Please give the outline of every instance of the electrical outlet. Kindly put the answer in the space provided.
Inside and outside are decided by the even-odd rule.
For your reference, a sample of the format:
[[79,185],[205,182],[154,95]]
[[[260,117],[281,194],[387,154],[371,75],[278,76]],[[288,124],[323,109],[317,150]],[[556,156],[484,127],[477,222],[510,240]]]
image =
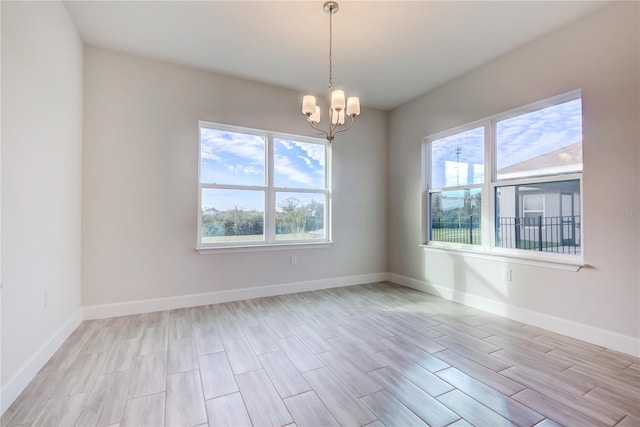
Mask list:
[[503,280],[506,282],[511,282],[512,280],[512,270],[508,268],[504,268],[506,269],[503,269]]
[[296,265],[297,263],[297,256],[291,256],[290,259],[290,264],[292,265]]

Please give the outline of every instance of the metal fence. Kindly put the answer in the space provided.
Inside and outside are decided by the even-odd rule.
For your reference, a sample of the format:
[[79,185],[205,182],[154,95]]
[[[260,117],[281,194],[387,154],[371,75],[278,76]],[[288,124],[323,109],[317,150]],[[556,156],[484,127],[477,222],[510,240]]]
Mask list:
[[[567,216],[545,217],[541,216],[525,217],[499,217],[496,221],[496,247],[570,254],[579,254],[581,249],[580,216],[575,216]],[[480,216],[468,216],[455,218],[431,217],[430,241],[434,241],[469,244],[482,244],[481,221]]]
[[580,239],[580,216],[557,216],[553,217],[534,216],[530,217],[499,217],[497,221],[496,236],[496,246],[500,247],[559,253],[576,254],[580,253],[581,244]]
[[478,216],[468,216],[464,217],[454,218],[431,217],[431,225],[430,240],[435,241],[470,244],[481,244],[481,218]]

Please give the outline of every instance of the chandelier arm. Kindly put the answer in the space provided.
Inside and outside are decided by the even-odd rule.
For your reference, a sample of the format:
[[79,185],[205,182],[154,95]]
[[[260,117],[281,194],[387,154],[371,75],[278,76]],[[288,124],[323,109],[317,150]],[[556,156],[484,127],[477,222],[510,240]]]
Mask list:
[[329,128],[330,130],[328,134],[332,136],[333,135],[335,135],[336,131],[340,125],[337,119],[335,124],[330,124]]
[[353,126],[354,122],[354,116],[350,116],[351,120],[347,128],[338,130],[333,134],[335,135],[339,133],[347,131]]
[[[339,116],[339,113],[337,113],[333,110],[330,109],[329,114],[328,122],[329,126],[329,130],[328,132],[324,132],[329,136],[333,137],[334,134],[335,136],[335,132],[340,125],[337,119],[335,124],[332,123],[334,114],[338,114]],[[331,99],[331,95],[329,95],[329,99]]]
[[326,131],[316,127],[317,126],[314,126],[312,122],[309,121],[308,124],[315,130],[317,134],[322,135],[328,136],[329,135]]

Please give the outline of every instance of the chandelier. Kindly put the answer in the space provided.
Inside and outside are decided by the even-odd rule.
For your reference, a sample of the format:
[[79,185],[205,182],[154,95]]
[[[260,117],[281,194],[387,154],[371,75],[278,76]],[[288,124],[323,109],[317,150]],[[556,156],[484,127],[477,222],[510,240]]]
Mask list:
[[[307,117],[307,120],[311,127],[319,134],[325,136],[330,143],[334,140],[336,134],[348,130],[353,126],[354,118],[360,114],[360,102],[358,97],[350,97],[345,100],[345,94],[343,90],[333,90],[333,79],[332,70],[333,66],[332,57],[332,15],[338,12],[339,7],[337,2],[333,1],[326,1],[323,7],[325,13],[329,14],[329,97],[330,103],[328,117],[328,130],[323,130],[315,126],[320,123],[320,107],[316,105],[316,98],[312,95],[307,95],[303,96],[302,111]],[[345,128],[345,122],[346,117],[351,118],[348,124]]]

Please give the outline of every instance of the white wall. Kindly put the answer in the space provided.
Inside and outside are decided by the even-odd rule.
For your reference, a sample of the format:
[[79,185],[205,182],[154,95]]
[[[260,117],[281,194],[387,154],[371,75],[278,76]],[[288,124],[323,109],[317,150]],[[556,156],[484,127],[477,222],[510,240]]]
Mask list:
[[[2,349],[2,410],[16,396],[80,320],[81,210],[82,45],[62,2],[2,2],[2,134],[2,189]],[[45,310],[44,291],[48,293],[48,304]]]
[[[334,243],[331,248],[203,255],[196,253],[198,119],[296,134],[313,135],[299,110],[303,94],[272,86],[93,47],[85,47],[84,62],[83,243],[82,302],[87,306],[255,287],[269,285],[384,272],[386,268],[386,241],[384,227],[386,223],[386,113],[365,108],[350,132],[339,135],[333,145],[333,221]],[[298,265],[289,265],[289,256],[298,255]]]
[[[572,24],[526,45],[435,90],[392,112],[389,124],[389,270],[407,280],[414,279],[437,292],[462,296],[462,300],[501,309],[507,314],[533,319],[549,327],[578,334],[582,338],[605,342],[604,335],[619,341],[618,349],[640,354],[637,341],[640,334],[640,297],[639,246],[640,234],[639,169],[640,65],[639,3],[629,2],[612,4]],[[583,90],[584,142],[583,216],[585,261],[590,266],[576,273],[515,264],[509,266],[513,271],[513,281],[506,285],[501,276],[504,262],[430,252],[417,247],[421,242],[421,167],[420,163],[421,143],[425,136],[539,100],[579,88]],[[636,216],[610,217],[604,212],[611,209],[634,212]],[[568,322],[547,322],[559,318]]]

